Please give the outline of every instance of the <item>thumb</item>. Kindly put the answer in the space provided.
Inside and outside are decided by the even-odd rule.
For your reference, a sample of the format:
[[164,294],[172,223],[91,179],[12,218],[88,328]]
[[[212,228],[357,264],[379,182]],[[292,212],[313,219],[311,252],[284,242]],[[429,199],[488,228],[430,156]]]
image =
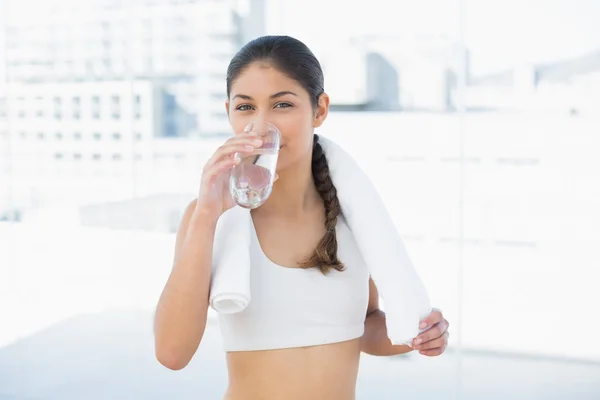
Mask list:
[[440,310],[435,308],[433,308],[431,313],[423,320],[420,322],[419,327],[421,329],[427,329],[440,322],[443,320],[443,316]]

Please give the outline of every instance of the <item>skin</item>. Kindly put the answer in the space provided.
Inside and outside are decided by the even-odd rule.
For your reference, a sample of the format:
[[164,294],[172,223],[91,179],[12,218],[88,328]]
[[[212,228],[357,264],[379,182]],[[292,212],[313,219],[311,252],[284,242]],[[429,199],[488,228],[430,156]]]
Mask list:
[[[297,82],[265,63],[256,63],[249,66],[234,82],[226,105],[231,125],[235,132],[241,132],[250,121],[261,119],[274,123],[283,135],[277,170],[278,177],[271,195],[265,204],[251,212],[261,246],[266,256],[278,265],[293,268],[310,255],[324,233],[324,206],[312,180],[311,161],[314,129],[322,125],[328,114],[329,96],[322,94],[315,110],[307,91]],[[403,354],[414,349],[427,356],[436,356],[444,353],[448,339],[448,323],[437,309],[422,322],[421,329],[430,328],[413,340],[413,347],[392,345],[387,337],[384,314],[379,308],[377,286],[369,280],[369,302],[363,337],[340,343],[299,348],[227,353],[229,384],[224,400],[292,400],[299,399],[354,400],[359,361],[361,352],[379,356]],[[231,155],[235,152],[249,152],[261,142],[252,142],[258,138],[250,133],[239,133],[218,150],[205,169],[199,197],[188,206],[178,232],[173,271],[159,301],[155,322],[156,356],[161,363],[171,369],[185,368],[201,341],[206,321],[213,236],[218,215],[233,205],[218,180],[237,162]]]

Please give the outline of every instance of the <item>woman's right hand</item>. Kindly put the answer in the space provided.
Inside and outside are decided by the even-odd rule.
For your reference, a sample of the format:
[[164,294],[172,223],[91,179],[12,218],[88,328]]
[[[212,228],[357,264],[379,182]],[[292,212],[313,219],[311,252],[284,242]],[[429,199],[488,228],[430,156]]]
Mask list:
[[[208,213],[217,219],[226,211],[233,207],[235,204],[229,192],[229,178],[231,169],[238,164],[243,156],[251,153],[263,143],[260,137],[253,132],[244,132],[229,139],[221,146],[217,149],[204,166],[201,181],[198,199],[196,206],[196,210],[200,210]],[[240,153],[238,157],[235,157],[236,153]]]

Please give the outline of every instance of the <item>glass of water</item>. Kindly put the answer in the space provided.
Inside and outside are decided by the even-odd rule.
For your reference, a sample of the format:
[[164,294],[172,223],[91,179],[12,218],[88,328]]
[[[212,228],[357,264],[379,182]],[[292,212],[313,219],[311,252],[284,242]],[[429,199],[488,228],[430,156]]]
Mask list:
[[235,154],[235,157],[241,157],[241,161],[236,165],[232,169],[229,181],[229,186],[231,195],[236,204],[244,208],[253,209],[263,205],[271,193],[273,186],[280,146],[281,134],[279,130],[271,123],[264,121],[255,121],[246,126],[244,132],[252,132],[258,135],[263,141],[262,145],[250,154]]

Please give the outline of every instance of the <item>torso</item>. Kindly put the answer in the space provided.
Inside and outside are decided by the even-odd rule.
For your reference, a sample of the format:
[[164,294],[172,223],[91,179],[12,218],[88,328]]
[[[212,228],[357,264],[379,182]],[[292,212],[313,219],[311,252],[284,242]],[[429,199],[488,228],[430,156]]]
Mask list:
[[[254,218],[252,289],[253,297],[248,308],[238,316],[221,318],[222,330],[225,325],[230,332],[243,332],[250,340],[234,351],[226,352],[230,384],[224,400],[321,400],[354,400],[360,354],[360,342],[368,301],[368,270],[350,238],[351,233],[343,220],[338,220],[338,253],[346,268],[344,272],[332,271],[325,277],[318,269],[297,269],[297,262],[309,256],[324,232],[324,222],[316,216],[300,224],[286,227],[273,220]],[[276,333],[287,320],[294,328],[288,342],[286,335]],[[302,329],[307,329],[302,336],[292,334]],[[270,338],[261,332],[274,332]],[[254,350],[244,352],[244,345]],[[239,335],[236,344],[244,340]],[[287,308],[295,311],[286,314]]]
[[227,353],[229,384],[224,400],[354,400],[360,353],[359,338],[350,341],[327,345],[298,348],[250,352],[233,352]]
[[325,220],[322,207],[318,207],[301,221],[288,220],[267,214],[260,214],[260,209],[254,210],[252,215],[255,232],[260,243],[260,247],[266,257],[274,264],[285,267],[297,267],[299,262],[307,258],[316,247],[320,239],[325,233]]

